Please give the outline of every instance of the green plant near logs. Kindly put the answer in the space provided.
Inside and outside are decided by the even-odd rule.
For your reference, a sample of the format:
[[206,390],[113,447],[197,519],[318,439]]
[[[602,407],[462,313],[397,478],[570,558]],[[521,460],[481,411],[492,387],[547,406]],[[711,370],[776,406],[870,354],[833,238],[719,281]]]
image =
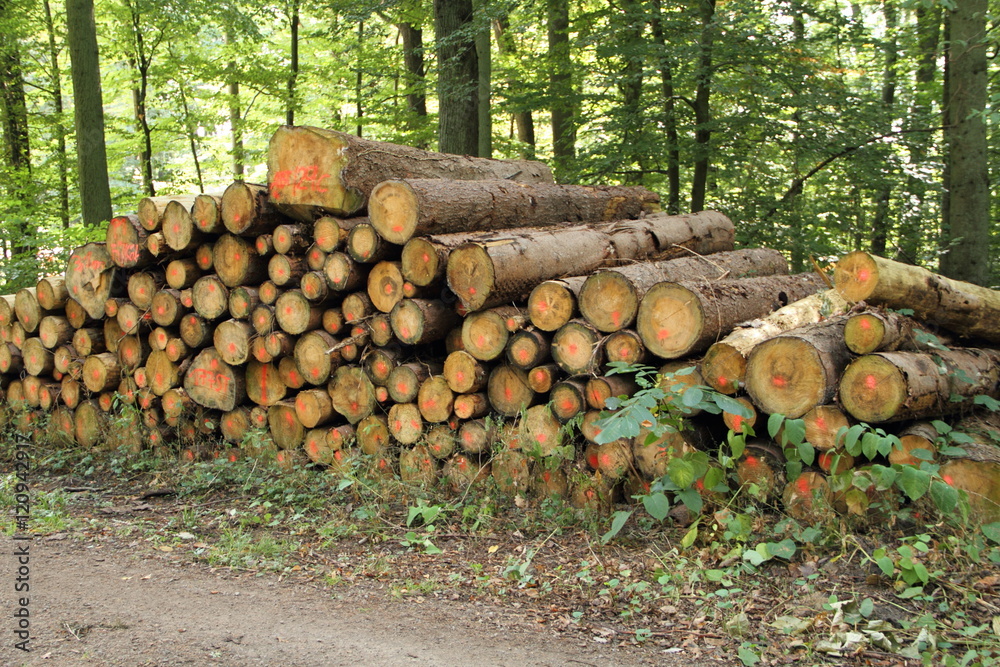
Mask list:
[[[601,431],[595,439],[600,445],[624,438],[634,438],[645,432],[647,444],[655,442],[668,433],[684,431],[686,427],[685,418],[697,410],[716,415],[724,411],[747,417],[751,416],[747,408],[737,401],[706,386],[686,384],[682,378],[694,372],[694,366],[669,373],[660,373],[652,367],[613,362],[609,374],[632,374],[640,389],[631,396],[607,398],[606,406],[611,412],[604,412],[596,425]],[[674,503],[682,503],[692,514],[700,514],[703,504],[699,489],[724,492],[729,491],[725,471],[742,452],[740,445],[736,445],[740,452],[720,453],[721,467],[710,465],[711,459],[706,452],[689,452],[668,461],[666,474],[652,484],[648,493],[637,496],[646,511],[655,519],[661,521],[667,517]],[[610,530],[601,538],[605,544],[619,533],[634,512],[630,510],[615,512]],[[697,538],[697,520],[682,541],[683,546],[689,546]],[[742,444],[743,438],[730,438]]]

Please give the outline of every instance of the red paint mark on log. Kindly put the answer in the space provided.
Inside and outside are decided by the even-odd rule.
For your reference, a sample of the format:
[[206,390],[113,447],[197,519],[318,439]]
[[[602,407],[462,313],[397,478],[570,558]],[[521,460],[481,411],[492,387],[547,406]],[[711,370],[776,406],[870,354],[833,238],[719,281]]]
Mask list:
[[805,477],[800,477],[796,482],[796,487],[800,494],[809,494],[810,490],[808,481]]
[[786,387],[788,383],[786,378],[782,376],[774,376],[771,381],[772,385],[777,388],[781,389]]
[[868,374],[865,379],[865,385],[868,390],[874,391],[877,385],[877,381],[874,375]]

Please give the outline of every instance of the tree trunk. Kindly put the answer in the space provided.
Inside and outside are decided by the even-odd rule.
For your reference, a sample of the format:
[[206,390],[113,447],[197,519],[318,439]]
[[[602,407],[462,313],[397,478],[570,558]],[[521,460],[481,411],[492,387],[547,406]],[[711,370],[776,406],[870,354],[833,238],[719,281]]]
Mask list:
[[221,210],[222,221],[228,231],[238,236],[255,237],[264,233],[271,232],[279,225],[287,221],[286,217],[281,214],[268,198],[267,186],[237,181],[227,187],[222,197]]
[[697,82],[694,102],[695,124],[695,144],[694,165],[692,178],[691,211],[695,213],[704,209],[711,158],[712,115],[710,101],[714,70],[713,57],[715,33],[714,18],[717,0],[696,0],[701,20],[701,32],[698,45],[699,59],[696,75]]
[[834,273],[834,279],[839,293],[850,302],[865,301],[870,304],[894,308],[911,308],[916,318],[930,324],[939,325],[966,336],[977,336],[993,342],[1000,342],[1000,329],[995,325],[1000,317],[1000,292],[934,274],[930,271],[861,252],[852,252],[840,259]]
[[988,8],[986,0],[964,0],[956,4],[950,14],[947,61],[950,79],[946,131],[948,145],[949,185],[949,204],[945,226],[948,249],[941,262],[941,272],[953,278],[981,285],[988,285],[991,277],[990,250],[990,197],[986,122],[984,116],[988,91],[987,68],[987,18]]
[[667,281],[694,280],[700,278],[715,280],[726,278],[788,274],[787,260],[778,251],[762,248],[722,252],[708,256],[684,257],[670,260],[638,263],[604,270],[587,277],[578,295],[578,307],[583,317],[600,331],[610,333],[631,326],[640,302],[646,291],[657,283]]
[[852,357],[844,341],[845,316],[841,315],[815,324],[810,324],[771,338],[754,347],[747,360],[746,377],[746,389],[756,405],[769,414],[781,414],[790,419],[798,418],[816,406],[828,403],[835,395],[839,378]]
[[370,221],[382,237],[393,243],[403,244],[414,236],[465,231],[492,231],[517,227],[556,225],[568,222],[594,222],[638,217],[648,205],[658,201],[658,196],[645,188],[608,186],[597,187],[558,185],[542,183],[515,183],[500,180],[478,181],[450,181],[438,179],[385,180],[373,189],[369,203]]
[[572,320],[558,330],[553,336],[550,351],[553,360],[569,375],[573,375],[596,372],[601,366],[603,362],[603,348],[602,343],[604,336],[585,321],[579,320]]
[[362,419],[371,414],[375,406],[374,387],[362,368],[357,366],[340,366],[336,371],[328,388],[333,404],[334,409],[352,424],[356,424]]
[[435,423],[446,422],[452,415],[454,404],[454,394],[450,388],[447,381],[443,375],[437,375],[428,378],[421,384],[416,402],[420,413],[425,421]]
[[715,390],[728,394],[735,394],[743,383],[746,370],[746,359],[755,346],[767,339],[785,332],[847,311],[849,305],[834,289],[811,295],[782,307],[763,317],[741,324],[720,341],[709,347],[701,363],[701,372],[706,383]]
[[269,363],[262,363],[252,359],[247,365],[245,375],[247,395],[250,401],[260,406],[268,407],[284,399],[289,388],[281,379],[277,365]]
[[527,371],[545,363],[550,359],[550,348],[551,342],[550,337],[544,332],[532,328],[515,332],[510,338],[506,348],[506,358],[508,362],[517,367]]
[[362,139],[336,131],[303,126],[279,128],[270,140],[268,155],[268,181],[270,185],[270,199],[287,214],[300,219],[311,220],[319,213],[348,217],[365,208],[369,194],[378,183],[405,174],[411,178],[486,179],[509,179],[517,182],[538,183],[552,183],[552,174],[548,167],[540,162],[496,160],[430,152],[405,146]]
[[667,41],[662,23],[663,10],[661,0],[653,0],[652,7],[653,14],[650,21],[654,39],[659,49],[660,54],[657,65],[660,75],[660,87],[663,100],[663,121],[664,133],[667,140],[667,199],[664,212],[674,216],[680,212],[680,146],[677,122],[673,76],[674,67],[670,59]]
[[67,41],[70,52],[73,89],[78,169],[78,189],[81,195],[83,221],[85,226],[95,226],[111,218],[112,210],[104,131],[104,119],[96,28],[94,13],[93,0],[67,0],[66,8],[67,24]]
[[649,290],[641,302],[636,327],[647,349],[657,356],[668,359],[679,358],[705,349],[741,322],[768,314],[776,308],[819,291],[825,285],[818,274],[799,274],[791,276],[773,276],[719,281],[711,283],[688,281],[677,283],[660,283]]
[[568,0],[546,0],[547,44],[547,53],[549,69],[549,92],[553,145],[553,153],[556,177],[559,182],[566,182],[575,169],[576,119],[578,107],[573,84],[572,75],[574,68],[571,57],[569,4]]
[[477,155],[479,131],[478,62],[473,24],[473,0],[435,0],[433,4],[436,48],[438,61],[438,103],[439,107],[438,142],[440,152],[461,155]]
[[840,400],[846,410],[858,420],[869,423],[877,423],[934,417],[949,414],[969,407],[971,397],[982,394],[995,398],[1000,397],[1000,352],[992,350],[957,349],[932,353],[914,352],[882,352],[858,358],[845,369],[840,384]]

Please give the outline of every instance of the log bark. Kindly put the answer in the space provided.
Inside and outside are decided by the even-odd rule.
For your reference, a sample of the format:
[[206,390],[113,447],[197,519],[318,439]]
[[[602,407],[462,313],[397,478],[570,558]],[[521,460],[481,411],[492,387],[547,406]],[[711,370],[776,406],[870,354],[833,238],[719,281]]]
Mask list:
[[172,201],[177,201],[189,209],[193,206],[196,195],[175,195],[148,197],[141,199],[138,206],[138,219],[142,228],[150,232],[155,232],[161,228],[162,219],[168,204]]
[[691,281],[659,283],[647,292],[640,305],[636,327],[647,349],[655,355],[667,359],[679,358],[705,349],[740,322],[765,315],[782,306],[819,291],[825,285],[818,274],[809,273],[790,276],[772,276],[710,282]]
[[385,240],[402,245],[414,236],[469,231],[510,229],[515,227],[555,225],[636,218],[650,205],[658,202],[658,196],[642,187],[607,186],[603,187],[517,183],[502,180],[452,181],[433,179],[384,180],[373,189],[369,203],[370,222]]
[[268,181],[271,185],[270,198],[288,214],[301,219],[312,219],[323,213],[341,216],[349,216],[363,209],[371,192],[379,182],[402,175],[421,178],[477,179],[490,178],[509,179],[520,182],[552,182],[552,172],[543,163],[527,161],[504,161],[436,153],[399,145],[367,140],[344,133],[319,128],[283,126],[271,137],[268,154]]
[[636,263],[602,270],[587,277],[578,294],[578,305],[581,315],[599,331],[610,333],[631,326],[634,321],[641,300],[650,287],[658,283],[702,279],[710,281],[756,276],[788,274],[788,266],[784,256],[777,251],[764,248],[754,248],[721,252],[707,256],[683,257],[675,259]]
[[98,320],[103,316],[105,301],[112,296],[112,292],[122,293],[121,285],[115,286],[116,266],[111,258],[105,243],[89,243],[73,250],[68,260],[65,280],[71,297],[82,305],[89,316]]
[[74,339],[75,331],[66,317],[51,315],[47,315],[41,319],[38,329],[38,336],[45,348],[54,349],[59,346],[69,343]]
[[149,233],[140,223],[138,215],[130,214],[112,218],[108,224],[106,235],[106,247],[112,262],[117,266],[123,268],[139,268],[147,266],[153,263],[154,257],[147,248],[147,241]]
[[214,348],[206,348],[196,356],[184,377],[184,388],[193,401],[202,406],[226,412],[230,411],[247,399],[247,388],[243,369],[226,364]]
[[788,304],[763,317],[739,324],[736,328],[723,339],[709,347],[702,362],[701,369],[705,382],[715,390],[728,394],[735,394],[743,385],[746,369],[746,358],[755,346],[767,339],[793,329],[847,312],[851,305],[834,290],[828,290],[811,295]]
[[401,342],[412,345],[420,345],[442,340],[459,324],[460,316],[452,309],[438,299],[403,299],[391,310],[390,320],[394,334]]
[[869,423],[877,423],[936,417],[953,413],[969,407],[972,397],[982,394],[995,398],[1000,397],[1000,351],[965,348],[930,353],[918,352],[881,352],[858,358],[846,368],[841,379],[839,398],[845,410],[858,420]]
[[271,232],[279,225],[287,221],[286,217],[281,214],[268,199],[267,186],[236,181],[227,187],[222,197],[221,215],[224,226],[232,234],[241,236],[252,237]]
[[852,358],[843,339],[846,316],[840,315],[822,322],[798,328],[767,340],[755,347],[747,360],[746,389],[756,405],[769,414],[781,414],[788,418],[799,418],[816,406],[826,404],[834,397],[841,374]]
[[382,238],[371,224],[363,223],[353,227],[350,231],[345,245],[348,254],[358,263],[371,264],[383,261],[391,261],[400,259],[401,247],[387,242]]
[[255,246],[244,238],[230,234],[225,234],[217,239],[212,248],[213,266],[220,280],[228,287],[234,287],[242,285],[255,285],[259,284],[268,278],[267,265],[266,260],[258,255]]
[[850,302],[865,301],[870,304],[899,309],[906,308],[913,310],[915,318],[935,326],[941,326],[964,336],[979,337],[992,342],[1000,342],[1000,329],[995,325],[1000,319],[1000,292],[976,285],[940,276],[925,269],[897,262],[863,252],[857,251],[844,256],[838,263],[834,273],[836,288]]

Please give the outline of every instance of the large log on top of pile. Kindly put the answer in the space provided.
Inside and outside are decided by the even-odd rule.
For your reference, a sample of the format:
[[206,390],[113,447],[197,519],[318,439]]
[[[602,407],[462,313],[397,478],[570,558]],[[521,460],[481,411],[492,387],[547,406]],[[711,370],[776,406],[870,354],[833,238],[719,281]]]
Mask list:
[[707,254],[732,250],[734,242],[734,227],[727,217],[713,210],[687,216],[654,215],[638,220],[625,220],[602,224],[544,229],[528,229],[497,233],[462,245],[450,252],[447,265],[447,282],[466,310],[473,311],[527,296],[540,282],[561,276],[586,274],[597,269],[636,260],[676,258],[689,253]]
[[520,160],[496,160],[438,153],[400,145],[363,139],[346,133],[306,126],[283,126],[278,129],[270,140],[268,156],[268,181],[270,185],[270,199],[289,215],[309,221],[324,213],[339,216],[349,216],[363,209],[372,190],[379,182],[394,178],[434,178],[458,180],[483,179],[503,179],[516,182],[553,183],[552,171],[544,163]]
[[643,187],[558,185],[543,183],[515,183],[505,180],[451,181],[436,179],[386,180],[376,186],[370,197],[368,210],[370,222],[384,239],[402,245],[414,236],[482,230],[495,230],[531,226],[543,226],[637,218],[644,211],[655,210],[659,196]]
[[939,325],[962,335],[978,337],[993,342],[1000,342],[1000,292],[976,285],[943,277],[922,268],[905,264],[863,252],[857,251],[844,256],[837,264],[834,274],[837,289],[849,302],[865,301],[871,304],[900,309],[912,309],[915,318],[934,325]]

